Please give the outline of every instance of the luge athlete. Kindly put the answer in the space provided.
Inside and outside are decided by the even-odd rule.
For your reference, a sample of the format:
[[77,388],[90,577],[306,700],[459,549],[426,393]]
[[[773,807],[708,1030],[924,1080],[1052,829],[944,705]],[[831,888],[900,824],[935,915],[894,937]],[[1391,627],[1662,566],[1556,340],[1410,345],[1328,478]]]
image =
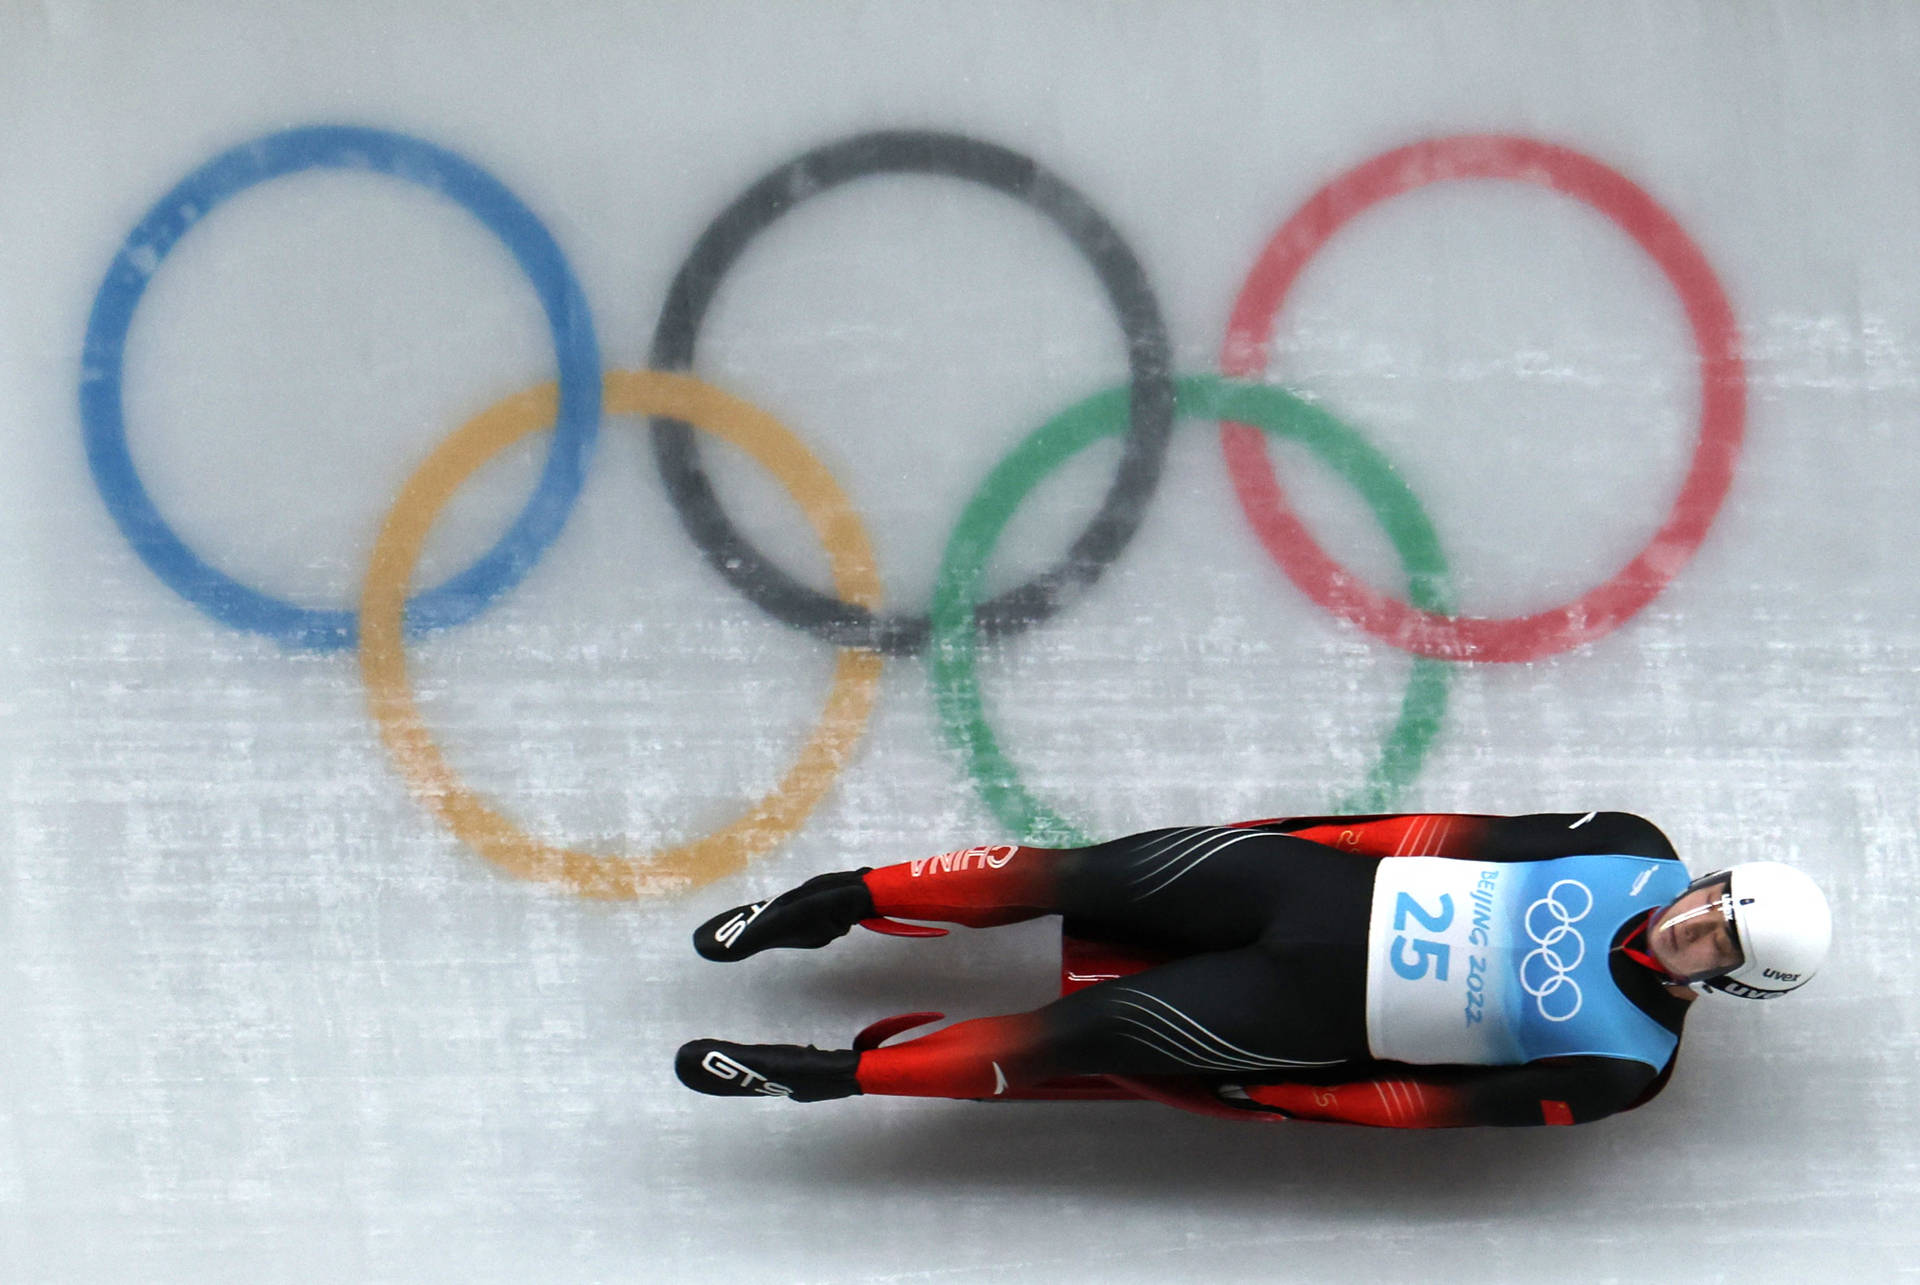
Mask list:
[[821,947],[863,922],[886,932],[895,918],[987,927],[1061,913],[1072,935],[1153,953],[1169,962],[1078,990],[1033,1012],[965,1021],[895,1045],[842,1050],[695,1040],[679,1050],[676,1073],[701,1093],[815,1101],[865,1094],[994,1099],[1070,1076],[1183,1077],[1218,1106],[1251,1113],[1397,1127],[1572,1124],[1644,1104],[1671,1076],[1686,1014],[1700,987],[1757,999],[1800,987],[1822,963],[1831,937],[1827,901],[1807,875],[1774,861],[1739,864],[1692,879],[1658,828],[1628,813],[1503,816],[1441,814],[1286,819],[1152,831],[1077,850],[991,844],[905,864],[822,875],[777,898],[720,914],[694,933],[698,952],[729,963],[773,947]]

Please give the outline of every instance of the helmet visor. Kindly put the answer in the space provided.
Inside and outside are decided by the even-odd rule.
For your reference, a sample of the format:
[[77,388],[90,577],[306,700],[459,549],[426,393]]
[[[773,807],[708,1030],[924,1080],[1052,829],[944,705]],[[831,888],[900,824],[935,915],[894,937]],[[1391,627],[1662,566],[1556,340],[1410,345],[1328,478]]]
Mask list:
[[1649,941],[1662,964],[1679,980],[1691,983],[1717,978],[1741,966],[1745,959],[1728,873],[1721,870],[1695,880],[1684,894],[1656,915],[1649,931]]

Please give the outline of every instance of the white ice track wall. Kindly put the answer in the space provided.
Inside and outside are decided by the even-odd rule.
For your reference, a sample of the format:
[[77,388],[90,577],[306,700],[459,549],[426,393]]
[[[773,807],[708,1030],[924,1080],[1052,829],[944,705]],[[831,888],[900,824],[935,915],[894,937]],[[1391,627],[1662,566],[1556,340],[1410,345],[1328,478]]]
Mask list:
[[[1915,920],[1920,468],[1910,444],[1920,400],[1920,9],[1899,5],[241,4],[0,0],[0,743],[6,788],[0,919],[0,1275],[10,1280],[1643,1278],[1871,1280],[1917,1264]],[[1647,1109],[1587,1129],[1406,1134],[1312,1126],[1238,1127],[1145,1106],[856,1101],[812,1107],[698,1099],[671,1080],[671,1050],[692,1035],[834,1043],[888,1012],[1003,1012],[1047,997],[1054,931],[1043,923],[919,944],[868,937],[724,970],[694,957],[686,931],[706,915],[820,872],[1009,836],[945,734],[924,660],[889,659],[863,739],[805,824],[741,870],[689,891],[602,903],[530,884],[480,859],[411,794],[373,728],[354,653],[293,649],[195,610],[132,551],[89,472],[79,405],[89,308],[133,227],[173,184],[235,143],[321,122],[399,132],[484,167],[539,217],[578,279],[605,367],[642,368],[674,272],[709,219],[759,176],[813,146],[875,128],[951,130],[1025,152],[1081,191],[1132,246],[1159,300],[1179,373],[1215,372],[1241,282],[1280,223],[1333,177],[1396,147],[1463,134],[1519,135],[1576,150],[1637,183],[1696,243],[1731,305],[1746,413],[1730,488],[1697,553],[1621,628],[1529,663],[1446,664],[1450,702],[1396,804],[1438,810],[1634,809],[1659,821],[1695,866],[1764,855],[1799,861],[1832,889],[1839,934],[1830,971],[1790,1003],[1704,1002],[1671,1089]],[[1264,377],[1334,411],[1391,460],[1435,526],[1463,613],[1520,616],[1576,599],[1616,574],[1667,520],[1698,439],[1703,372],[1675,289],[1626,235],[1583,203],[1533,183],[1455,180],[1422,187],[1358,217],[1308,264],[1276,321]],[[203,217],[150,276],[127,335],[123,391],[129,458],[172,530],[222,573],[307,608],[350,607],[402,481],[456,425],[555,372],[554,344],[529,279],[485,227],[421,185],[363,173],[309,172],[256,185]],[[927,177],[864,180],[809,201],[755,240],[715,299],[693,369],[777,416],[827,465],[870,534],[889,603],[924,611],[958,515],[997,461],[1058,409],[1125,380],[1127,355],[1098,282],[1054,228],[1002,195]],[[696,840],[777,784],[818,716],[835,652],[748,603],[708,568],[672,513],[638,420],[609,417],[565,529],[518,586],[473,621],[407,647],[422,714],[456,772],[533,835],[617,855]],[[999,740],[1033,792],[1092,832],[1327,809],[1366,776],[1415,669],[1408,654],[1329,614],[1275,567],[1240,509],[1213,423],[1182,422],[1140,530],[1104,577],[1047,623],[983,650],[980,675]],[[1054,563],[1099,503],[1119,455],[1109,441],[1045,482],[1007,530],[988,575],[997,590]],[[541,437],[464,486],[429,541],[421,583],[444,580],[506,532],[547,458]],[[1374,585],[1405,594],[1393,551],[1334,474],[1292,448],[1274,453],[1311,531]],[[736,452],[703,448],[726,510],[803,581],[825,588],[827,561],[777,484]]]

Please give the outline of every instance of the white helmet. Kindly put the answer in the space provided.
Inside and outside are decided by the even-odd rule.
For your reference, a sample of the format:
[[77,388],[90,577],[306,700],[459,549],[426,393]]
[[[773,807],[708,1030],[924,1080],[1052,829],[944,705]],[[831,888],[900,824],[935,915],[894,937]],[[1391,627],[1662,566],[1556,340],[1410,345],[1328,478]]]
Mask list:
[[1727,887],[1719,900],[1740,955],[1739,961],[1710,979],[1702,979],[1709,988],[1745,998],[1768,999],[1794,990],[1810,979],[1824,961],[1831,943],[1831,915],[1827,899],[1812,879],[1798,869],[1779,862],[1763,861],[1739,864],[1701,877],[1690,885],[1689,892],[1724,879]]

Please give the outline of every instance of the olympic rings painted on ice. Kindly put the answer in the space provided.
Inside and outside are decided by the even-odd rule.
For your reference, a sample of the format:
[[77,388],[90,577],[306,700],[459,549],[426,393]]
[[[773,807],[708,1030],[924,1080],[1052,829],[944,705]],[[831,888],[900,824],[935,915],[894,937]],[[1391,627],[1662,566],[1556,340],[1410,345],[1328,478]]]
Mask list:
[[1286,501],[1258,433],[1239,425],[1223,425],[1222,440],[1242,506],[1270,554],[1302,590],[1323,606],[1396,647],[1447,660],[1530,661],[1591,642],[1618,627],[1657,596],[1700,547],[1730,487],[1744,432],[1745,374],[1732,307],[1706,258],[1674,218],[1633,181],[1578,151],[1526,138],[1506,136],[1455,136],[1416,143],[1376,157],[1339,176],[1315,193],[1275,234],[1256,263],[1232,312],[1221,364],[1228,375],[1252,377],[1262,370],[1276,315],[1303,267],[1341,228],[1373,205],[1430,183],[1471,178],[1534,182],[1576,198],[1608,217],[1655,261],[1679,295],[1699,353],[1701,390],[1699,434],[1688,475],[1666,521],[1643,550],[1613,578],[1569,604],[1525,617],[1506,619],[1445,616],[1383,596],[1346,571],[1319,546]]
[[[842,649],[821,719],[798,758],[774,790],[726,828],[697,841],[642,858],[615,858],[547,845],[527,835],[455,778],[421,719],[408,682],[401,624],[406,589],[429,529],[443,506],[475,470],[507,446],[554,423],[556,386],[548,384],[505,400],[470,421],[439,447],[405,484],[380,533],[362,594],[360,663],[374,719],[406,783],[460,839],[506,872],[595,898],[626,899],[696,887],[731,873],[799,828],[847,761],[871,711],[883,658],[869,650]],[[707,431],[751,455],[789,490],[828,552],[836,592],[871,611],[881,605],[883,591],[868,538],[853,508],[826,468],[771,415],[680,373],[615,371],[606,374],[605,405],[610,414],[669,416]]]
[[[1126,339],[1131,376],[1130,426],[1118,471],[1098,511],[1059,565],[980,607],[977,626],[991,637],[1024,629],[1053,615],[1072,592],[1091,586],[1133,536],[1159,478],[1173,417],[1170,345],[1157,300],[1138,260],[1115,227],[1075,189],[1030,158],[1000,146],[961,135],[924,131],[883,131],[859,135],[811,150],[758,180],[711,222],[676,275],[656,329],[650,360],[656,370],[690,368],[700,325],[722,279],[755,236],[806,199],[852,180],[883,174],[927,174],[969,181],[1012,197],[1054,222],[1091,265],[1114,307]],[[837,601],[797,582],[749,543],[722,511],[702,467],[691,434],[671,421],[655,421],[654,457],[684,526],[718,573],[770,614],[835,644],[873,647],[894,655],[915,653],[928,641],[927,616],[876,617],[856,604]]]
[[[1315,601],[1415,655],[1402,710],[1363,786],[1335,810],[1383,811],[1419,768],[1446,708],[1447,659],[1524,660],[1590,641],[1625,621],[1659,592],[1700,545],[1728,489],[1743,430],[1743,373],[1731,309],[1704,258],[1673,219],[1629,180],[1584,155],[1527,138],[1445,138],[1391,151],[1340,176],[1289,219],[1264,252],[1233,311],[1223,363],[1230,377],[1257,374],[1275,314],[1303,265],[1339,228],[1373,204],[1431,181],[1471,177],[1536,181],[1585,201],[1615,221],[1661,266],[1681,296],[1703,364],[1700,442],[1676,508],[1648,548],[1614,579],[1566,607],[1518,620],[1455,619],[1438,541],[1419,503],[1382,456],[1332,416],[1274,388],[1203,375],[1173,380],[1166,329],[1143,268],[1112,225],[1067,183],[1018,152],[955,134],[880,130],[813,149],[752,185],[710,224],[677,274],[652,340],[656,370],[605,374],[606,410],[651,417],[655,457],[682,522],[719,574],[776,618],[843,647],[820,723],[778,787],[722,832],[645,858],[606,857],[542,844],[457,780],[423,724],[408,687],[404,638],[470,619],[522,577],[558,534],[579,492],[602,412],[603,378],[587,303],[557,245],[532,212],[482,169],[444,149],[398,134],[358,127],[320,126],[283,131],[231,149],[196,170],[147,213],[119,251],[93,303],[83,354],[80,413],[92,475],[117,525],[161,580],[219,621],[302,648],[359,647],[371,712],[404,779],[462,840],[507,872],[596,898],[628,898],[697,885],[733,871],[801,825],[851,753],[871,708],[883,653],[910,654],[929,642],[939,717],[995,815],[1030,842],[1082,840],[1072,824],[1028,793],[987,725],[973,658],[979,637],[1009,634],[1048,619],[1071,594],[1092,584],[1132,538],[1158,480],[1175,415],[1218,419],[1242,506],[1271,556]],[[261,182],[315,168],[366,170],[416,183],[456,201],[498,236],[532,279],[553,333],[559,379],[486,410],[441,444],[404,486],[379,536],[357,612],[306,610],[236,582],[187,549],[148,497],[128,454],[122,397],[124,346],[146,284],[176,242],[219,203]],[[1026,203],[1059,227],[1099,277],[1127,339],[1129,381],[1061,412],[1002,460],[968,503],[946,550],[929,615],[881,615],[881,585],[863,526],[823,465],[770,415],[677,371],[691,365],[700,324],[725,274],[758,233],[815,192],[881,173],[935,175],[976,182]],[[1381,597],[1332,563],[1287,508],[1253,424],[1309,445],[1355,487],[1391,537],[1408,576],[1407,604]],[[1055,568],[983,605],[978,598],[984,566],[1008,519],[1045,474],[1096,440],[1123,435],[1122,460],[1100,508]],[[407,587],[434,516],[474,470],[508,444],[551,425],[555,433],[535,494],[504,537],[466,570],[408,602]],[[748,544],[719,507],[693,444],[694,425],[750,453],[791,491],[829,552],[834,595],[803,587]]]
[[[935,592],[931,665],[943,729],[965,758],[977,788],[1000,822],[1029,843],[1059,845],[1092,843],[1079,828],[1026,791],[987,722],[975,664],[978,631],[971,626],[979,587],[995,543],[1023,500],[1046,475],[1092,443],[1120,431],[1126,414],[1126,389],[1098,393],[1058,415],[1027,438],[994,469],[966,507],[944,554]],[[1178,415],[1189,418],[1245,421],[1308,446],[1359,492],[1392,541],[1407,573],[1409,597],[1429,610],[1444,612],[1450,607],[1447,568],[1434,531],[1420,504],[1387,460],[1357,434],[1328,413],[1276,388],[1200,376],[1176,380]],[[1364,787],[1334,811],[1380,811],[1417,772],[1444,715],[1450,665],[1416,655],[1401,710]]]
[[292,648],[334,649],[353,646],[357,624],[352,612],[306,609],[242,584],[209,564],[186,545],[159,512],[137,474],[127,444],[122,391],[125,345],[135,312],[153,274],[176,243],[218,204],[263,182],[314,169],[365,170],[417,184],[458,203],[497,236],[529,275],[548,318],[558,361],[560,404],[554,439],[534,493],[511,529],[469,568],[421,595],[408,609],[410,629],[439,629],[472,619],[498,594],[519,581],[560,531],[582,484],[600,418],[600,358],[586,299],[556,242],[536,216],[497,179],[453,152],[407,136],[358,126],[316,126],[286,130],[234,147],[201,166],[153,206],[128,237],[95,296],[84,345],[80,408],[90,470],[112,516],[139,556],[170,587],[214,618],[239,629],[265,634]]

